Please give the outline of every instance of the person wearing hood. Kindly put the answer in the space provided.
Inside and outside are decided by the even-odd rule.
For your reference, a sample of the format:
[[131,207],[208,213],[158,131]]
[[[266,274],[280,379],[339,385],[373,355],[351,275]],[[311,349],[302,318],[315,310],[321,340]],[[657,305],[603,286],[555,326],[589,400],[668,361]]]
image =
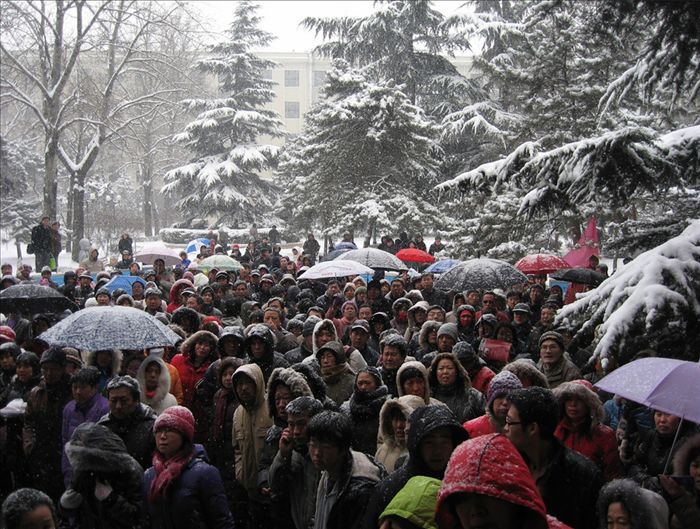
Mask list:
[[368,366],[360,370],[355,377],[352,395],[342,404],[340,411],[349,417],[353,425],[353,437],[351,445],[354,450],[373,455],[377,449],[377,440],[379,428],[379,419],[380,411],[388,397],[388,390],[382,381],[381,374],[377,368]]
[[86,367],[94,367],[99,371],[100,375],[99,383],[98,387],[101,392],[105,391],[107,385],[110,380],[119,374],[121,368],[123,356],[122,352],[118,350],[102,350],[100,351],[90,351],[87,356],[86,361]]
[[396,375],[397,385],[397,396],[401,397],[405,395],[413,395],[423,399],[426,405],[431,404],[438,405],[442,403],[431,397],[431,391],[428,372],[427,368],[420,362],[412,360],[410,361],[405,361],[399,368]]
[[253,324],[247,331],[247,336],[243,344],[243,350],[249,363],[257,365],[261,369],[264,380],[264,384],[266,384],[274,369],[281,367],[289,367],[289,364],[282,354],[275,350],[275,339],[273,331],[266,324]]
[[565,446],[587,457],[595,463],[601,471],[605,482],[621,477],[622,471],[615,432],[612,428],[603,424],[604,414],[603,406],[597,394],[593,390],[588,388],[583,381],[576,381],[562,384],[553,391],[559,403],[560,420],[554,434]]
[[390,396],[400,397],[399,393],[397,375],[399,369],[406,359],[407,353],[407,345],[403,337],[397,334],[388,334],[380,343],[380,355],[379,364],[383,382],[387,386]]
[[238,368],[244,365],[244,360],[236,357],[225,357],[221,361],[217,374],[218,389],[214,395],[212,420],[205,448],[211,463],[219,470],[228,501],[229,507],[237,526],[244,527],[247,517],[247,493],[244,487],[236,481],[234,453],[231,449],[233,442],[233,418],[235,411],[239,404],[233,385],[233,375]]
[[153,466],[146,471],[143,481],[142,493],[145,498],[152,529],[187,529],[199,527],[222,529],[234,529],[235,525],[229,506],[219,471],[208,462],[205,451],[201,445],[194,443],[195,419],[187,408],[176,406],[168,409],[159,416],[154,426],[157,448],[153,458]]
[[287,494],[271,491],[269,481],[269,468],[279,448],[279,443],[283,430],[288,426],[286,408],[287,404],[297,398],[305,396],[312,396],[312,392],[303,376],[291,368],[277,368],[273,372],[268,383],[266,395],[268,412],[273,421],[272,426],[268,429],[263,446],[258,469],[258,489],[266,496],[271,508],[272,516],[275,526],[281,528],[288,524],[289,519],[284,516],[289,513],[289,506]]
[[429,383],[432,397],[445,404],[454,414],[458,422],[463,423],[483,415],[485,410],[485,400],[483,394],[472,387],[469,376],[453,353],[438,353],[434,359],[429,370]]
[[453,347],[452,351],[467,373],[472,383],[472,387],[483,394],[487,393],[489,385],[495,374],[486,364],[486,363],[481,357],[477,355],[473,347],[467,342],[459,342]]
[[418,337],[417,347],[414,352],[413,355],[416,359],[422,362],[426,356],[432,352],[437,351],[438,346],[437,341],[437,333],[442,324],[441,322],[428,320],[421,327]]
[[563,529],[568,527],[548,515],[542,498],[524,460],[515,448],[502,434],[491,434],[468,440],[457,448],[452,455],[440,487],[435,514],[440,529],[455,529],[475,527],[496,527],[500,529]]
[[404,333],[404,337],[409,345],[409,349],[415,350],[417,347],[419,334],[422,326],[427,321],[427,312],[429,305],[427,301],[419,301],[409,308],[407,317],[408,321],[408,326],[406,332]]
[[266,499],[258,488],[258,469],[266,435],[273,422],[266,405],[265,384],[263,372],[257,364],[251,363],[239,367],[233,375],[232,381],[236,397],[240,405],[236,408],[233,418],[233,443],[235,463],[236,480],[247,490],[249,506],[249,527],[263,526],[269,522],[269,513],[266,508]]
[[141,493],[143,478],[143,470],[136,460],[129,455],[121,438],[103,425],[91,423],[84,423],[77,427],[66,446],[65,451],[73,469],[71,484],[61,497],[60,504],[81,528],[95,529],[140,528],[143,520],[142,515],[143,499]]
[[[22,349],[12,340],[6,341],[0,345],[0,396],[4,393],[5,389],[9,386],[16,372],[16,358],[22,353]],[[6,327],[8,333],[15,334],[9,327]]]
[[223,313],[217,305],[217,301],[215,291],[221,288],[219,285],[209,286],[211,285],[204,285],[199,290],[199,294],[202,299],[202,303],[200,311],[204,316],[214,316],[219,318],[223,318]]
[[418,475],[442,479],[450,457],[454,449],[469,437],[467,433],[455,419],[451,411],[445,406],[428,405],[419,407],[412,412],[408,420],[407,446],[409,455],[407,461],[399,468],[379,483],[367,507],[362,527],[371,528],[377,527],[379,517],[389,503],[411,478]]
[[428,368],[437,354],[444,352],[452,352],[455,345],[458,341],[459,337],[457,327],[457,325],[452,323],[444,323],[439,328],[437,332],[437,348],[421,358],[422,363]]
[[349,331],[350,346],[360,354],[368,366],[376,366],[379,358],[379,353],[369,345],[370,337],[370,330],[369,323],[363,319],[358,319],[350,326]]
[[421,277],[421,293],[425,301],[430,305],[438,305],[441,307],[446,307],[448,302],[447,295],[441,291],[434,289],[434,274],[430,272],[424,272]]
[[546,377],[550,388],[553,389],[563,383],[582,378],[581,372],[565,353],[565,347],[563,337],[558,333],[554,331],[549,331],[542,334],[539,339],[539,360],[537,367]]
[[458,330],[458,341],[465,341],[469,343],[473,346],[477,343],[478,339],[476,329],[476,311],[471,305],[463,304],[456,309],[455,314],[456,323]]
[[141,392],[141,403],[152,408],[155,413],[159,416],[165,409],[178,404],[176,398],[170,392],[171,382],[170,373],[161,357],[154,355],[149,355],[140,365],[137,375],[137,379]]
[[513,373],[504,370],[494,376],[488,388],[486,407],[486,414],[468,421],[463,425],[469,434],[470,438],[474,438],[483,435],[494,433],[502,433],[505,426],[505,420],[509,406],[508,400],[508,396],[511,391],[522,388],[521,382]]
[[330,341],[318,349],[315,356],[320,366],[322,376],[327,388],[327,395],[339,406],[349,398],[353,394],[354,378],[354,372],[348,365],[345,351],[343,345],[337,341]]
[[[408,329],[408,312],[412,305],[411,300],[405,297],[398,297],[392,304],[392,312],[394,316],[390,323],[391,327],[398,331],[400,335],[404,336]],[[387,296],[391,296],[390,292]]]
[[[652,491],[642,488],[631,479],[618,479],[608,483],[601,489],[597,505],[599,528],[606,528],[615,529],[622,527],[633,529],[668,529],[669,507],[663,497]],[[689,528],[697,527],[697,519],[695,524],[681,526]]]
[[341,300],[340,309],[341,318],[334,317],[337,303],[331,305],[326,312],[325,317],[333,322],[336,329],[336,335],[343,338],[346,334],[346,330],[357,320],[357,305],[353,300],[349,300],[342,302],[342,298],[335,298],[335,300]]
[[296,529],[307,529],[312,527],[316,501],[316,494],[321,473],[313,467],[308,450],[308,425],[311,419],[323,410],[322,404],[313,397],[305,396],[292,400],[285,408],[288,423],[287,427],[283,430],[279,440],[279,448],[269,469],[269,481],[272,494],[284,495],[288,493],[290,506],[288,513]]
[[676,452],[673,461],[673,471],[675,476],[690,476],[693,486],[689,489],[684,489],[670,477],[662,475],[660,481],[669,501],[669,505],[672,515],[670,527],[676,529],[700,527],[700,433],[697,433],[685,441]]
[[380,410],[379,421],[379,430],[377,438],[377,447],[375,459],[384,466],[390,474],[397,468],[402,466],[403,460],[408,454],[407,443],[407,421],[412,412],[417,408],[425,405],[424,399],[410,394],[399,398],[393,398],[386,401]]
[[141,392],[137,380],[128,375],[114,377],[107,386],[106,394],[109,404],[109,413],[104,415],[98,422],[119,436],[125,444],[128,453],[145,469],[149,466],[155,447],[155,442],[153,434],[153,425],[157,416],[151,408],[140,401]]
[[535,386],[545,388],[549,388],[546,376],[538,369],[534,361],[528,358],[522,358],[509,363],[505,365],[503,371],[509,371],[516,375],[524,387],[528,387]]
[[223,329],[218,339],[217,346],[219,358],[212,362],[209,366],[203,378],[197,384],[195,389],[197,400],[201,399],[204,405],[210,408],[213,406],[213,401],[215,393],[220,389],[219,374],[220,365],[225,358],[232,357],[245,361],[245,354],[243,350],[243,343],[245,339],[242,328],[235,326],[228,326]]
[[422,476],[413,476],[392,500],[380,516],[378,526],[382,529],[402,529],[406,527],[413,529],[437,529],[435,519],[435,508],[441,481],[434,478]]
[[[314,356],[306,357],[303,362],[309,362],[318,364],[317,354],[319,349],[330,341],[340,342],[340,338],[337,334],[336,329],[331,320],[325,319],[318,322],[314,328],[312,340]],[[353,374],[367,365],[361,353],[353,348],[348,346],[343,346],[343,350],[346,357],[346,361],[353,372]]]
[[191,281],[186,279],[178,279],[172,286],[169,293],[169,302],[165,311],[170,314],[174,313],[177,309],[185,305],[185,300],[182,294],[183,290],[190,289],[193,293],[195,287]]
[[380,335],[385,331],[391,328],[390,319],[385,312],[376,312],[374,311],[368,322],[370,327],[370,333],[369,346],[378,351],[380,351]]
[[309,423],[308,429],[310,457],[313,465],[321,474],[317,491],[314,529],[359,529],[366,526],[362,523],[366,505],[374,495],[376,485],[385,475],[385,470],[368,455],[351,450],[352,426],[348,417],[341,413],[325,411],[315,415]]
[[23,439],[23,451],[27,459],[30,478],[33,484],[42,488],[54,501],[58,501],[63,491],[61,464],[62,447],[61,440],[62,412],[65,405],[72,399],[70,379],[66,372],[66,354],[60,347],[51,347],[41,355],[40,366],[43,377],[39,385],[33,388],[29,394],[24,418]]
[[316,363],[300,362],[290,367],[303,376],[310,388],[314,397],[321,402],[325,410],[334,411],[339,411],[339,407],[327,394],[327,390],[326,385],[320,373],[320,369]]
[[104,271],[104,266],[103,262],[99,258],[99,253],[96,247],[91,247],[89,251],[89,255],[87,259],[85,259],[79,263],[79,266],[84,269],[89,273],[94,274],[99,272]]
[[313,355],[313,336],[315,325],[322,320],[314,316],[310,316],[303,322],[302,331],[302,340],[300,345],[296,348],[291,350],[284,354],[285,359],[291,364],[302,362],[304,359]]

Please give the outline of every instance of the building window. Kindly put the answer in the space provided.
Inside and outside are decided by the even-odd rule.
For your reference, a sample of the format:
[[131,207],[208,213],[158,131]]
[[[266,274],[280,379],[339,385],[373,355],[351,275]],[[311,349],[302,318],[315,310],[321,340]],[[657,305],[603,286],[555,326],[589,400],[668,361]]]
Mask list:
[[286,101],[285,104],[285,118],[290,119],[298,119],[300,116],[300,106],[299,102],[291,101]]
[[322,86],[326,81],[326,72],[324,71],[313,71],[313,86],[314,88]]
[[285,87],[299,87],[299,70],[285,70]]
[[270,80],[272,80],[272,71],[271,69],[267,69],[263,71],[262,74],[263,79]]

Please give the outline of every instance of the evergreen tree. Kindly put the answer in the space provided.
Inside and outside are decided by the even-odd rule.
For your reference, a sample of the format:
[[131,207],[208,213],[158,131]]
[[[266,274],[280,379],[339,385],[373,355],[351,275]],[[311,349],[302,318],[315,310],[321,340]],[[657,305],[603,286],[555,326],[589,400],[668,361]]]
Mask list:
[[186,126],[184,132],[176,135],[175,140],[190,148],[194,155],[190,162],[168,172],[162,192],[179,198],[176,205],[187,216],[215,216],[220,221],[249,222],[271,210],[276,200],[277,189],[272,183],[259,177],[259,173],[274,166],[278,150],[275,146],[256,143],[261,136],[278,137],[283,135],[281,122],[275,112],[262,108],[274,98],[273,82],[264,78],[264,71],[272,68],[274,63],[258,57],[250,50],[268,45],[273,37],[259,28],[260,17],[255,14],[259,6],[244,0],[236,7],[234,20],[228,31],[228,40],[213,47],[211,58],[200,61],[198,70],[218,76],[220,92],[225,96],[206,99],[191,99],[184,101],[186,109],[200,111],[196,119]]
[[359,70],[354,70],[343,60],[335,60],[328,74],[320,102],[307,113],[304,132],[285,147],[280,170],[287,189],[283,202],[285,210],[294,214],[298,228],[310,228],[315,220],[326,234],[352,229],[365,230],[368,238],[378,229],[415,231],[434,225],[440,214],[424,192],[437,182],[440,150],[436,142],[437,128],[418,107],[412,105],[406,94],[392,82],[372,83]]

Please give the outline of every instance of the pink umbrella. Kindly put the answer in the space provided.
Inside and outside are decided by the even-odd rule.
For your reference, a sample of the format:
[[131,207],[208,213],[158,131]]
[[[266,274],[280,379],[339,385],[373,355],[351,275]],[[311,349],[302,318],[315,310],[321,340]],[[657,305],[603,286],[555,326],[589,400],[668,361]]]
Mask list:
[[571,266],[561,258],[557,256],[549,254],[534,254],[523,257],[515,265],[516,268],[525,274],[548,274],[557,270],[571,268]]

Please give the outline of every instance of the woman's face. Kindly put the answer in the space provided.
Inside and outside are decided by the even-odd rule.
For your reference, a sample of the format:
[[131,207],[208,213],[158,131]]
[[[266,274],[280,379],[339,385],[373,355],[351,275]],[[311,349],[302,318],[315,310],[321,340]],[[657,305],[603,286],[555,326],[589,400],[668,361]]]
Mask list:
[[448,386],[453,385],[456,381],[457,375],[457,371],[456,367],[452,361],[448,359],[443,359],[438,362],[437,367],[437,379],[439,384],[444,386]]
[[696,456],[690,463],[689,468],[689,474],[694,480],[695,487],[696,491],[700,492],[700,455]]
[[336,366],[337,363],[335,357],[331,351],[325,350],[319,361],[321,368],[328,368]]
[[205,341],[201,341],[195,344],[195,357],[199,359],[205,359],[209,356],[211,349],[210,343]]
[[676,431],[680,423],[680,418],[660,411],[655,411],[654,415],[654,419],[656,430],[661,436],[669,436],[675,434]]
[[31,379],[33,375],[33,369],[29,364],[23,363],[16,366],[16,375],[20,382],[25,383]]
[[625,507],[621,502],[613,502],[608,506],[607,515],[607,529],[628,529],[631,525],[629,513]]
[[361,392],[368,393],[376,390],[378,386],[377,379],[369,373],[363,372],[358,375],[356,383],[357,390]]
[[575,424],[581,422],[585,420],[588,414],[588,410],[586,405],[583,400],[576,398],[571,398],[566,401],[564,405],[565,413],[568,419]]
[[169,459],[180,451],[184,443],[184,438],[180,433],[174,430],[163,428],[156,432],[155,437],[157,450],[165,459]]
[[233,389],[232,379],[235,372],[235,367],[228,367],[222,375],[222,386],[227,389]]

